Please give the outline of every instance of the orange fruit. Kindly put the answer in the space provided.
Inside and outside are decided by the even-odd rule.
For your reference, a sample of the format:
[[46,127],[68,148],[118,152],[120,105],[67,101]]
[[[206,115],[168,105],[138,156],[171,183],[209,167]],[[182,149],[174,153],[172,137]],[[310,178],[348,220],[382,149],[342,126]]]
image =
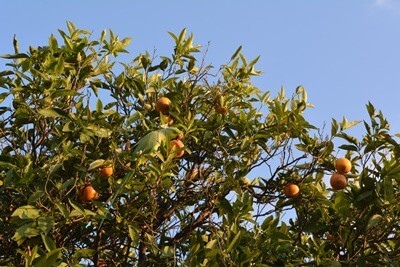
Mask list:
[[168,122],[168,126],[170,126],[174,124],[174,119],[170,116],[166,116],[167,122]]
[[171,154],[171,150],[174,154],[174,157],[177,158],[183,157],[184,151],[182,148],[184,147],[184,144],[179,140],[173,140],[171,141],[170,142],[170,147],[169,151]]
[[228,112],[227,108],[220,106],[216,106],[215,109],[217,112],[218,113],[222,115],[226,115]]
[[341,174],[337,173],[334,173],[330,179],[330,183],[332,188],[335,190],[340,190],[345,188],[347,184],[347,180],[345,176]]
[[93,185],[88,185],[81,188],[81,190],[79,192],[79,199],[83,202],[89,202],[98,198],[99,196],[99,195],[92,186]]
[[336,171],[340,174],[344,174],[349,172],[351,170],[352,166],[351,162],[346,158],[338,158],[335,163],[335,167]]
[[292,198],[298,195],[298,194],[300,190],[298,186],[299,185],[293,184],[289,184],[285,186],[284,191],[283,191],[286,196],[287,197]]
[[155,107],[156,110],[161,112],[161,113],[165,115],[169,113],[169,110],[171,103],[170,99],[166,98],[168,97],[161,97],[161,98],[157,100]]
[[113,165],[108,165],[110,166],[102,167],[100,170],[100,177],[103,178],[107,178],[113,175],[114,172]]

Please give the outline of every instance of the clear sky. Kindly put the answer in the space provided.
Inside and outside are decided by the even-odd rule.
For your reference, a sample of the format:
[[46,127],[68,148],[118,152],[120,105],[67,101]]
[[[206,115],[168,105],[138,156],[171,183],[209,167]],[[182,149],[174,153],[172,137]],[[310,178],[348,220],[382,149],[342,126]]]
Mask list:
[[[66,29],[65,21],[72,21],[80,28],[92,30],[96,38],[104,28],[109,28],[122,37],[132,37],[133,41],[129,47],[132,57],[141,51],[157,49],[158,54],[171,54],[173,43],[166,31],[178,32],[185,27],[195,35],[195,42],[204,45],[210,42],[208,62],[218,66],[228,61],[231,55],[239,45],[244,45],[243,53],[249,58],[261,55],[258,67],[265,73],[254,81],[259,88],[272,91],[274,96],[282,84],[290,94],[297,85],[303,85],[308,90],[309,100],[316,107],[306,113],[307,118],[318,127],[322,127],[324,121],[329,125],[332,117],[340,120],[344,114],[350,120],[367,119],[365,104],[369,101],[382,110],[391,123],[393,133],[400,132],[400,115],[398,103],[400,99],[400,0],[357,0],[313,1],[283,0],[279,1],[267,0],[204,0],[200,1],[156,0],[139,1],[117,0],[112,1],[96,0],[35,0],[6,0],[1,2],[0,54],[12,53],[12,38],[15,33],[20,41],[20,50],[26,50],[29,45],[45,45],[50,34],[57,33],[58,28]],[[360,124],[354,131],[361,135],[363,128]]]

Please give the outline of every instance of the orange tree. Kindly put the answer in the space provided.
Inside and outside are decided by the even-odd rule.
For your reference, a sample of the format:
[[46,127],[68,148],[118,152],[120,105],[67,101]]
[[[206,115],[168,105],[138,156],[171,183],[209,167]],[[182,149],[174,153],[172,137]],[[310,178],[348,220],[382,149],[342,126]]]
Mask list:
[[[257,60],[247,61],[238,48],[228,63],[216,69],[205,63],[200,46],[194,45],[193,35],[170,33],[175,46],[171,56],[155,56],[146,52],[133,57],[131,62],[116,64],[116,58],[130,42],[129,38],[121,40],[110,31],[104,31],[98,40],[92,40],[90,32],[78,29],[71,23],[67,23],[67,31],[59,31],[61,37],[50,36],[47,46],[32,47],[26,52],[19,52],[18,43],[14,38],[15,53],[1,56],[6,64],[0,75],[1,120],[0,135],[0,264],[23,266],[268,266],[342,264],[367,265],[396,265],[400,256],[399,215],[400,149],[395,135],[390,134],[388,121],[371,104],[367,105],[370,121],[364,121],[365,134],[360,141],[344,131],[358,122],[332,120],[331,134],[327,135],[308,123],[302,114],[309,106],[305,89],[299,86],[289,98],[283,90],[275,97],[256,88],[250,78],[261,73],[254,67]],[[334,160],[340,153],[352,162],[352,170],[346,174],[347,184],[343,190],[335,191],[325,184],[335,171]],[[284,188],[291,183],[295,191],[284,195]],[[284,213],[289,213],[286,220],[281,219]]]

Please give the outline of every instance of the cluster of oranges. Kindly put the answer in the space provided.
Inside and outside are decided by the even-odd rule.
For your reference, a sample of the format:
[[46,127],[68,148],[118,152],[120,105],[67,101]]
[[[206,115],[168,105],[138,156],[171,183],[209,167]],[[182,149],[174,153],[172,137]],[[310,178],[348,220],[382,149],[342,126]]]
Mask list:
[[340,190],[345,188],[347,184],[347,178],[343,175],[347,173],[351,170],[352,166],[351,162],[346,158],[338,158],[340,159],[336,160],[335,165],[336,173],[333,174],[330,180],[331,187],[335,190]]
[[[172,103],[167,97],[162,97],[158,99],[155,105],[155,109],[165,115],[168,123],[168,125],[172,125],[174,122],[173,118],[169,114],[169,110]],[[79,190],[78,194],[80,201],[85,202],[89,202],[95,200],[99,198],[99,193],[95,190],[91,184],[87,184]],[[175,139],[170,141],[169,152],[174,154],[174,158],[181,158],[184,154],[184,145],[182,141],[181,142],[182,136],[180,133]],[[114,166],[112,165],[101,167],[99,173],[100,178],[108,178],[114,174]],[[129,168],[130,162],[125,167]]]
[[[80,189],[78,194],[79,198],[82,202],[91,202],[89,201],[95,200],[99,198],[99,193],[95,190],[91,184],[89,184],[84,186]],[[113,165],[109,165],[101,168],[100,167],[99,176],[102,178],[107,178],[113,175],[114,171],[114,167]]]
[[[155,109],[160,112],[167,117],[168,125],[173,125],[174,121],[169,114],[169,110],[172,103],[171,100],[166,97],[160,97],[162,98],[158,99],[155,105]],[[183,156],[184,154],[184,149],[183,151],[184,145],[182,141],[181,142],[182,136],[183,135],[178,135],[176,139],[170,141],[169,152],[170,153],[174,153],[174,158],[179,158]]]
[[[335,168],[336,172],[334,173],[330,179],[330,182],[332,189],[337,190],[341,190],[345,188],[347,184],[347,178],[343,175],[347,173],[351,170],[352,166],[351,162],[346,158],[340,158],[335,161]],[[291,198],[295,197],[299,194],[300,190],[298,185],[293,183],[290,183],[285,186],[283,192],[286,196],[287,197]]]
[[[331,187],[335,190],[340,190],[346,187],[347,183],[347,178],[343,175],[350,171],[352,167],[351,162],[346,158],[340,158],[336,160],[335,165],[336,172],[331,176],[330,181]],[[166,97],[161,97],[156,102],[155,109],[165,115],[168,121],[168,125],[172,125],[174,122],[173,118],[169,114],[170,107],[172,103],[171,100]],[[181,140],[183,135],[179,134],[175,139],[170,141],[168,153],[173,153],[175,159],[184,156],[184,144]],[[99,196],[98,192],[94,189],[92,185],[88,184],[79,190],[79,199],[83,202],[89,202],[98,198]],[[292,183],[288,183],[282,192],[289,198],[297,197],[300,191],[299,185]],[[112,165],[101,167],[99,175],[102,178],[107,178],[113,175],[114,171],[114,166]],[[218,113],[224,115],[227,113],[227,109],[217,105],[215,108]]]

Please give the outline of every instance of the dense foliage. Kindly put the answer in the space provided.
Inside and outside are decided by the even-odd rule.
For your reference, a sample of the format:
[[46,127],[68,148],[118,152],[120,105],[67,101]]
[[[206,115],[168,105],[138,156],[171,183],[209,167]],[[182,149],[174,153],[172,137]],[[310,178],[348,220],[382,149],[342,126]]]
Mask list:
[[[0,123],[0,265],[33,266],[272,266],[341,264],[354,265],[400,265],[400,192],[400,147],[384,116],[368,102],[367,109],[370,120],[364,121],[365,133],[361,140],[346,133],[346,129],[358,123],[332,120],[331,132],[327,134],[308,123],[302,114],[310,105],[304,88],[298,87],[289,98],[284,89],[275,97],[253,85],[250,77],[261,74],[255,67],[257,60],[247,61],[238,48],[227,64],[214,68],[204,61],[204,52],[184,30],[178,35],[170,33],[175,45],[172,56],[159,56],[146,53],[137,55],[128,63],[116,63],[116,58],[130,42],[129,37],[121,40],[110,31],[103,31],[99,40],[92,40],[91,33],[67,22],[67,32],[60,30],[61,39],[51,35],[46,46],[30,47],[28,52],[19,52],[18,43],[14,38],[15,53],[1,56],[6,64],[0,75],[1,118]],[[348,184],[344,190],[333,191],[326,183],[335,171],[334,162],[339,155],[347,157],[352,163],[352,170],[347,174]],[[289,183],[297,184],[301,191],[295,198],[287,198],[282,191]],[[91,185],[100,196],[90,201],[79,196],[86,185]],[[171,149],[170,141],[179,138],[184,145],[183,157],[176,157],[177,149]],[[168,111],[156,109],[156,101],[165,96],[172,101]],[[112,166],[113,175],[102,174],[101,169],[107,166]],[[284,213],[292,214],[290,220],[281,220]],[[263,174],[254,178],[254,173]]]

